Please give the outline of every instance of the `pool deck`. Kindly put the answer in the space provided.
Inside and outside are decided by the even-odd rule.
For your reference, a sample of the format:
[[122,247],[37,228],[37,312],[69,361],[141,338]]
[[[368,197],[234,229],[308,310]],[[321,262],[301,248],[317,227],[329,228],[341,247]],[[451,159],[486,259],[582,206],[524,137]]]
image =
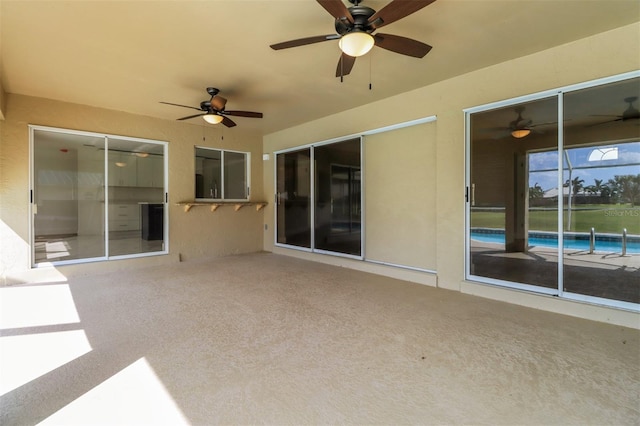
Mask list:
[[[640,303],[640,254],[634,253],[623,256],[619,253],[603,252],[590,253],[582,250],[567,250],[564,254],[564,288],[569,292],[634,303]],[[555,248],[538,246],[532,247],[526,252],[504,252],[504,245],[473,241],[472,250],[472,273],[475,275],[551,288],[557,287],[557,270],[558,256]]]

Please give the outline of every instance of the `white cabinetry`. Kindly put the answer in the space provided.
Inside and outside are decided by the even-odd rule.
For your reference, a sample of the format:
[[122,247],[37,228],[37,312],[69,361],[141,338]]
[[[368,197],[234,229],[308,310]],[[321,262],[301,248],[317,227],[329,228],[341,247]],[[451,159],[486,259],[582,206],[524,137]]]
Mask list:
[[137,186],[137,168],[136,157],[128,153],[124,153],[109,151],[109,176],[108,180],[110,186]]
[[117,231],[129,231],[140,230],[140,208],[138,204],[109,204],[109,228],[110,232]]
[[163,157],[154,155],[142,158],[137,158],[137,186],[142,187],[149,187],[164,188],[164,164]]

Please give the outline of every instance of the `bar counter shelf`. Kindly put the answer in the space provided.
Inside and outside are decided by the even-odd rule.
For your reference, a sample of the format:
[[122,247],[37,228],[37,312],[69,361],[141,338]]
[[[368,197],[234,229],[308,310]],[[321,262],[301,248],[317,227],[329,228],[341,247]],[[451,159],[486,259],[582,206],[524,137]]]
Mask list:
[[219,207],[224,206],[233,206],[235,211],[237,211],[246,206],[255,206],[257,211],[259,211],[269,203],[263,201],[255,202],[224,201],[183,201],[176,204],[182,206],[183,206],[184,212],[188,212],[194,207],[202,206],[206,206],[210,208],[211,212],[215,212]]

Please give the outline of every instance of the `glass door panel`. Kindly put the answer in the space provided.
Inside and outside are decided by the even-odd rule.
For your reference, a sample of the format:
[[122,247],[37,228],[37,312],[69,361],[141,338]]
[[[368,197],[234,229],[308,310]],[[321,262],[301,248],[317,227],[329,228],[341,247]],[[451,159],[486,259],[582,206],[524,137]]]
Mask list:
[[164,165],[164,145],[127,139],[108,138],[108,228],[109,256],[115,256],[164,251],[165,212]]
[[105,203],[104,196],[104,138],[42,130],[34,130],[33,137],[33,260],[33,264],[105,257],[104,231]]
[[277,168],[276,187],[277,243],[307,248],[311,248],[311,152],[308,148],[302,150],[277,154],[276,161]]
[[637,114],[640,79],[637,78],[567,93],[564,97],[565,133],[563,174],[565,203],[563,230],[563,284],[565,292],[640,304],[640,289],[637,285],[637,272],[640,267],[640,128]]
[[315,167],[315,249],[360,256],[361,252],[361,171],[360,138],[316,147],[314,151]]
[[244,200],[248,198],[248,191],[247,172],[246,168],[248,163],[247,158],[247,153],[224,151],[224,197],[227,199],[231,199]]
[[471,275],[521,284],[557,289],[557,204],[557,153],[557,98],[548,98],[478,113],[471,114],[470,212],[469,249]]

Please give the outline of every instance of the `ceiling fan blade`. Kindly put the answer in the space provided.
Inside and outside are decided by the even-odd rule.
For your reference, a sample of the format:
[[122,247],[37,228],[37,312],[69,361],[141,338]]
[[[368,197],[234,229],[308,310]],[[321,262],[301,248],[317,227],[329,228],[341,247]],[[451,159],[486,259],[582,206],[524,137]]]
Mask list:
[[583,127],[593,127],[605,124],[610,123],[621,121],[623,121],[623,119],[622,118],[619,118],[611,120],[590,124]]
[[368,21],[370,23],[376,28],[382,27],[405,17],[427,6],[436,0],[393,0],[379,11],[370,17]]
[[341,35],[335,34],[331,34],[327,35],[315,36],[298,39],[283,42],[270,45],[271,49],[278,50],[285,49],[295,47],[312,44],[326,41],[339,39]]
[[395,35],[378,33],[374,35],[375,45],[390,51],[401,54],[418,58],[424,57],[433,48],[431,46],[416,40],[400,36]]
[[228,117],[224,116],[222,122],[222,124],[226,126],[227,127],[232,127],[236,126],[236,123],[230,119]]
[[348,55],[343,52],[337,64],[336,73],[336,77],[340,77],[348,75],[351,71],[355,63],[356,58]]
[[164,104],[176,106],[193,109],[200,111],[202,111],[200,108],[189,106],[178,104],[173,103],[165,102],[160,101],[159,103]]
[[316,1],[336,19],[346,18],[350,23],[354,23],[353,17],[347,8],[341,0],[318,0]]
[[180,118],[176,119],[179,120],[185,120],[205,115],[206,114],[197,114],[193,115]]
[[217,110],[219,111],[224,109],[225,105],[226,105],[227,99],[217,95],[216,95],[212,97],[210,102],[212,107]]
[[257,112],[244,111],[240,111],[234,110],[236,111],[224,111],[223,114],[233,116],[245,117],[254,118],[263,118],[263,113]]

